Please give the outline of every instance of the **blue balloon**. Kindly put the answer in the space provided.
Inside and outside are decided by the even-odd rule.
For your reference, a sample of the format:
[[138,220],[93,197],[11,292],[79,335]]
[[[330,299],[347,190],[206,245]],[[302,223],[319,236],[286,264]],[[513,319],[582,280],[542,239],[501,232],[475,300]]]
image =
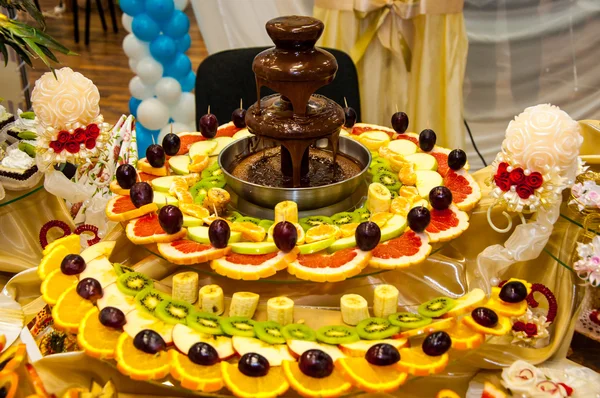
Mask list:
[[186,35],[176,41],[176,45],[177,49],[178,52],[185,53],[191,46],[191,38],[189,34],[186,34]]
[[170,19],[163,24],[163,33],[175,39],[181,38],[189,32],[190,23],[188,17],[181,10],[175,10]]
[[196,80],[196,76],[194,72],[190,71],[188,75],[183,79],[179,81],[183,92],[188,92],[192,91],[195,87]]
[[[137,120],[135,126],[136,130],[136,134],[138,153],[141,154],[145,154],[148,147],[154,143],[152,142],[158,142],[158,136],[161,130],[150,130],[146,128]],[[154,136],[154,141],[152,140]]]
[[174,4],[173,0],[146,0],[145,7],[146,13],[152,17],[155,21],[160,22],[168,20],[171,16],[174,10]]
[[137,117],[137,110],[142,101],[143,100],[138,99],[132,96],[129,102],[129,108],[130,114],[131,114],[135,117]]
[[151,41],[158,37],[160,33],[160,27],[155,21],[150,18],[150,16],[144,13],[136,16],[133,18],[132,27],[133,32],[137,38],[143,41]]
[[144,1],[142,0],[120,0],[120,6],[123,12],[131,16],[135,16],[143,12],[144,12]]
[[172,61],[177,53],[175,41],[171,38],[165,35],[161,35],[151,42],[149,47],[151,55],[157,60],[163,64]]
[[182,53],[177,53],[173,61],[165,65],[164,76],[172,77],[179,80],[187,76],[191,70],[191,63],[190,59],[186,55]]

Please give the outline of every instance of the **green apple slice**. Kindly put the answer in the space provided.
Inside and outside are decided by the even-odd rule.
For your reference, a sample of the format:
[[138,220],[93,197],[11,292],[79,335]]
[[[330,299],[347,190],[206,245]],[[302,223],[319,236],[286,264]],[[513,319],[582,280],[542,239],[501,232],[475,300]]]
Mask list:
[[441,175],[435,171],[420,170],[416,170],[415,172],[417,179],[416,186],[420,196],[428,200],[430,191],[435,187],[443,185],[443,179]]
[[336,241],[334,237],[328,239],[307,244],[299,245],[300,254],[310,254],[318,252],[326,249],[332,245]]
[[218,144],[215,140],[206,140],[204,141],[200,141],[192,144],[189,150],[189,157],[192,158],[195,156],[202,155],[204,156],[209,155],[214,151]]
[[390,142],[387,146],[391,151],[397,154],[405,156],[411,155],[416,153],[418,148],[416,144],[411,141],[404,139],[398,139]]
[[183,174],[181,175],[189,174],[189,170],[188,167],[190,163],[190,157],[187,155],[181,155],[177,156],[169,157],[169,165],[173,171],[177,174]]
[[438,165],[436,158],[429,154],[423,153],[416,153],[411,155],[406,156],[406,160],[414,164],[415,166],[415,170],[426,170],[437,171]]
[[343,249],[355,247],[356,245],[356,241],[354,236],[351,236],[340,239],[337,240],[327,248],[328,252],[332,253]]
[[153,199],[153,203],[154,203],[160,208],[161,208],[166,205],[172,205],[177,206],[178,204],[178,200],[174,197],[165,193],[157,191],[154,191]]
[[234,140],[238,140],[243,138],[246,137],[250,137],[255,135],[251,133],[250,133],[247,128],[245,128],[235,133],[232,137]]
[[203,220],[198,218],[194,217],[184,214],[183,217],[183,227],[187,227],[187,228],[191,227],[195,227],[202,226],[203,224]]
[[210,156],[218,156],[219,154],[226,146],[235,141],[232,137],[215,137],[217,138],[213,138],[214,142],[217,142],[217,146],[215,148],[210,154]]
[[232,252],[240,254],[256,255],[273,253],[279,250],[274,242],[239,242],[230,244]]
[[[188,228],[188,236],[190,239],[200,243],[210,243],[209,235],[208,233],[209,227],[203,226],[196,226]],[[242,236],[240,232],[232,231],[229,239],[228,243],[232,243],[239,242]]]
[[172,183],[176,176],[163,176],[165,177],[160,177],[156,178],[151,181],[151,185],[154,191],[165,192],[169,193],[169,189]]
[[406,228],[407,222],[406,218],[397,214],[395,214],[385,225],[381,230],[381,235],[380,242],[382,242],[393,239],[401,235]]

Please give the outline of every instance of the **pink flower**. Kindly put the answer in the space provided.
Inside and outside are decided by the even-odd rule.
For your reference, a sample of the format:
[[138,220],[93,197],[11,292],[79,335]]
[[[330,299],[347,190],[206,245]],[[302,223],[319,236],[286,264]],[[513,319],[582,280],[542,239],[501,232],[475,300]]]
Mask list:
[[591,258],[591,262],[595,265],[599,265],[600,263],[600,257],[596,256],[594,256]]

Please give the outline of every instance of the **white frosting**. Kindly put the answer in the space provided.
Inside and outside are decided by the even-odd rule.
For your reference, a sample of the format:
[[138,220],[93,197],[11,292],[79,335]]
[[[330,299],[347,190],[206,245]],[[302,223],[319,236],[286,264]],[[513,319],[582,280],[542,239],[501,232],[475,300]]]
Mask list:
[[0,120],[5,119],[8,113],[3,105],[0,105]]
[[18,117],[15,121],[14,123],[14,127],[18,128],[18,129],[36,132],[37,124],[38,124],[36,120],[22,118],[21,115],[23,113],[20,109],[18,112]]
[[35,164],[35,160],[29,156],[29,155],[15,147],[7,149],[7,154],[0,163],[4,167],[17,169],[24,170],[28,169]]

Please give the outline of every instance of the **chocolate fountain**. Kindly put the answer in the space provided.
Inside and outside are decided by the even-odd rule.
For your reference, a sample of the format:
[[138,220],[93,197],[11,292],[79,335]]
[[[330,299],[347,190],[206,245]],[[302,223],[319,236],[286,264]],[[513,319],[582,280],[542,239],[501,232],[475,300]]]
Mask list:
[[[338,67],[335,57],[327,51],[313,47],[325,28],[322,22],[310,17],[290,16],[271,19],[266,25],[266,30],[276,46],[262,52],[255,57],[252,67],[256,77],[257,101],[246,112],[246,126],[255,136],[234,142],[222,151],[219,161],[224,170],[228,184],[238,196],[259,206],[271,208],[281,200],[295,200],[301,210],[320,209],[349,198],[360,184],[370,161],[370,152],[358,142],[340,136],[340,131],[344,123],[344,112],[341,106],[328,98],[313,93],[319,88],[332,82]],[[260,99],[260,90],[264,85],[278,93]]]

